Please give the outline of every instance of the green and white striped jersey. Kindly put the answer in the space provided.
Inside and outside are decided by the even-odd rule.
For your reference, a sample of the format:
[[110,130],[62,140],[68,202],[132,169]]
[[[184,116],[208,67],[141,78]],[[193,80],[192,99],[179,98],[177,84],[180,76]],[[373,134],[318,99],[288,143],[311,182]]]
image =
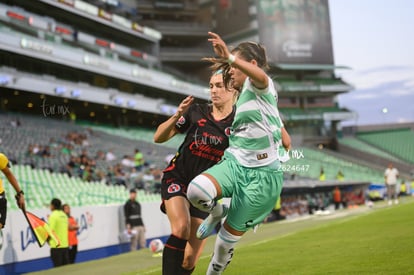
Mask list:
[[252,85],[249,78],[246,79],[242,91],[236,104],[236,112],[232,127],[232,133],[229,138],[229,146],[226,151],[232,154],[242,166],[249,167],[256,167],[265,166],[273,163],[279,159],[278,155],[278,151],[282,144],[281,133],[281,129],[283,125],[277,106],[277,93],[274,87],[272,79],[268,78],[269,86],[264,89],[258,89]]

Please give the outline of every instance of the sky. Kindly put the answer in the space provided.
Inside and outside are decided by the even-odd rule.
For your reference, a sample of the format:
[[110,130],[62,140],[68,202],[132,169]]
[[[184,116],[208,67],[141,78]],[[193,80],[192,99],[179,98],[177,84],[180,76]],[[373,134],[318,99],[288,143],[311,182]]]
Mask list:
[[352,91],[338,97],[339,106],[352,110],[358,114],[357,119],[343,122],[342,125],[362,125],[392,123],[414,122],[414,0],[329,0],[331,27],[335,64],[347,66],[351,68],[350,70],[336,70],[336,75],[355,87]]

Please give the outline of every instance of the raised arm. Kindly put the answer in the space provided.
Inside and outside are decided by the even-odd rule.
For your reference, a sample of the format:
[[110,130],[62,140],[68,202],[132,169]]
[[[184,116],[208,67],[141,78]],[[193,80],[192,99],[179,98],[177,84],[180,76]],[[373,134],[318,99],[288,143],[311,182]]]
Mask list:
[[188,109],[193,102],[195,97],[191,96],[187,96],[180,104],[177,109],[176,113],[167,120],[158,126],[156,131],[154,135],[154,142],[157,143],[162,143],[167,141],[177,134],[177,129],[176,131],[175,125],[178,120]]
[[257,61],[253,59],[250,62],[243,59],[235,53],[234,57],[229,50],[225,42],[221,38],[218,34],[212,32],[208,32],[209,37],[208,41],[212,43],[213,48],[216,54],[217,55],[226,60],[228,60],[232,67],[234,67],[238,69],[250,78],[251,81],[254,86],[259,89],[265,89],[268,85],[268,77],[264,71],[259,67]]

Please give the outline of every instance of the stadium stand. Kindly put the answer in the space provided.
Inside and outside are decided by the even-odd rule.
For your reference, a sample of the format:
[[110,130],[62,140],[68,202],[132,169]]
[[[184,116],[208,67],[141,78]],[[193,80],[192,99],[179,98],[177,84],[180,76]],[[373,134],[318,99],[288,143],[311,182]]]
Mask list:
[[[145,141],[149,143],[153,143],[154,130],[142,128],[128,128],[122,127],[116,128],[109,126],[99,126],[86,123],[83,125],[89,125],[88,127],[92,129],[108,133],[109,134],[137,140]],[[163,146],[176,150],[182,142],[184,135],[178,135],[171,139],[166,142],[162,144]],[[158,146],[157,148],[162,148],[162,146]],[[168,149],[169,153],[172,149]]]
[[[144,154],[148,158],[148,162],[161,167],[165,165],[164,158],[167,154],[174,152],[181,142],[181,137],[177,137],[169,144],[162,146],[153,143],[152,139],[154,130],[143,128],[117,128],[109,126],[100,126],[85,122],[79,125],[66,121],[57,120],[49,118],[28,116],[19,114],[0,115],[0,124],[3,134],[3,142],[1,146],[4,152],[17,164],[30,165],[37,169],[46,169],[53,172],[59,172],[61,167],[69,161],[70,155],[60,153],[62,149],[50,142],[51,138],[57,143],[70,131],[84,133],[88,138],[89,146],[84,147],[75,143],[71,154],[81,154],[83,149],[87,149],[88,155],[95,156],[100,151],[106,152],[116,147],[117,158],[130,154],[134,147],[142,148]],[[303,158],[297,158],[293,157],[289,163],[289,166],[298,168],[297,171],[285,171],[289,174],[295,174],[300,177],[314,179],[318,179],[320,168],[324,168],[328,180],[335,180],[339,166],[347,180],[358,180],[374,182],[382,182],[382,167],[377,169],[362,165],[354,160],[348,160],[339,154],[333,156],[328,149],[321,150],[300,146],[293,149],[302,153]],[[40,142],[46,143],[51,146],[51,157],[32,156],[27,153],[30,144],[35,144]],[[97,166],[104,170],[108,168],[108,164],[102,160],[97,162]],[[377,153],[386,157],[389,155],[376,148]],[[12,126],[14,121],[19,121],[19,126]],[[361,143],[354,143],[355,147]]]
[[[66,202],[74,206],[95,205],[101,205],[115,203],[123,203],[128,195],[128,191],[122,186],[109,186],[102,182],[86,182],[79,178],[70,177],[66,174],[58,173],[52,173],[48,170],[42,169],[34,169],[27,165],[13,165],[13,170],[20,183],[26,191],[25,193],[28,209],[32,209],[47,208],[51,198],[57,197],[61,198]],[[14,203],[14,194],[11,190],[7,190],[7,198],[11,203],[9,205],[11,209],[17,209],[17,205]],[[144,191],[140,190],[143,201],[153,200],[152,195],[147,195]]]
[[[123,203],[128,194],[128,189],[121,185],[117,185],[106,179],[87,181],[78,176],[71,177],[66,173],[62,172],[62,168],[66,165],[72,155],[79,155],[85,152],[90,156],[96,156],[98,152],[105,152],[116,148],[115,154],[118,160],[109,162],[97,159],[95,169],[102,171],[109,171],[112,165],[119,163],[123,155],[131,155],[135,148],[141,148],[147,162],[147,168],[151,165],[163,168],[165,164],[164,159],[167,154],[171,152],[171,148],[156,145],[142,139],[128,138],[128,133],[123,137],[99,131],[95,131],[88,127],[74,124],[68,121],[57,120],[49,118],[31,116],[19,114],[0,114],[1,139],[0,150],[6,154],[14,164],[13,170],[26,191],[29,208],[42,208],[49,202],[51,198],[56,196],[64,198],[69,203],[76,206],[118,203]],[[29,154],[28,149],[31,144],[47,145],[51,148],[49,157],[43,157],[37,154]],[[143,202],[159,200],[159,194],[152,190],[139,190]],[[80,133],[86,135],[87,145],[65,140],[69,133]],[[69,153],[62,153],[66,143],[71,143],[72,147]],[[9,199],[13,202],[13,192],[8,192]],[[135,134],[142,133],[148,130],[137,130]],[[112,132],[117,131],[113,127]]]
[[359,150],[365,152],[378,156],[389,159],[390,161],[394,160],[398,161],[400,160],[396,157],[364,141],[355,137],[346,137],[338,139],[338,142],[344,145],[347,145],[351,147]]
[[303,157],[299,158],[292,157],[286,167],[292,171],[285,171],[289,174],[295,174],[295,176],[308,178],[317,180],[319,177],[321,168],[325,171],[326,176],[326,180],[336,180],[337,172],[341,171],[347,181],[357,181],[380,182],[384,181],[382,171],[373,169],[345,159],[329,154],[328,150],[324,149],[315,149],[304,147],[300,147],[292,150],[293,151],[299,151]]
[[401,159],[410,163],[414,164],[414,131],[408,128],[404,128],[402,129],[397,129],[382,131],[362,132],[357,134],[358,139],[360,139],[389,153]]
[[[136,147],[141,148],[149,163],[164,167],[164,157],[168,154],[175,151],[177,144],[169,144],[165,146],[160,146],[152,142],[153,130],[142,128],[118,128],[107,126],[99,126],[84,122],[78,125],[71,122],[48,118],[9,113],[0,115],[0,127],[3,132],[1,150],[6,153],[15,164],[13,168],[18,178],[28,191],[29,207],[43,207],[51,196],[64,195],[72,205],[89,205],[119,203],[125,199],[126,190],[124,186],[109,184],[103,180],[86,181],[79,177],[70,177],[65,173],[61,173],[61,169],[70,159],[70,154],[62,154],[61,148],[53,143],[59,144],[68,132],[84,133],[87,137],[88,146],[83,146],[75,143],[71,152],[73,154],[81,154],[85,148],[89,156],[95,156],[100,151],[104,152],[116,148],[116,154],[119,158],[124,155],[131,154],[131,150]],[[320,169],[325,169],[327,181],[335,181],[339,166],[347,181],[383,182],[382,169],[374,169],[346,159],[340,155],[331,155],[327,149],[315,149],[300,146],[294,149],[303,157],[292,157],[289,163],[289,170],[285,171],[288,178],[294,174],[297,180],[318,180]],[[29,145],[44,142],[51,146],[51,157],[32,156],[27,153]],[[141,190],[143,201],[150,201],[159,199],[159,195]],[[106,161],[98,160],[95,167],[108,171],[110,165]],[[182,142],[178,136],[175,142]],[[50,142],[52,136],[54,141]]]

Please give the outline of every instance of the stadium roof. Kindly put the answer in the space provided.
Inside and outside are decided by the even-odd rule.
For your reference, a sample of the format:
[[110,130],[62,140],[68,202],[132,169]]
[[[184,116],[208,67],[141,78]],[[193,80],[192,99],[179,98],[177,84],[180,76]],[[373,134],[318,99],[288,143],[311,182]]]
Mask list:
[[327,64],[276,64],[276,67],[285,70],[326,70],[345,69],[351,69],[351,68],[347,66]]
[[347,92],[353,89],[353,86],[346,83],[340,79],[307,79],[300,81],[290,79],[276,78],[275,81],[280,89],[278,89],[282,92],[316,92],[314,93],[325,92],[338,93]]
[[299,121],[316,120],[337,121],[355,119],[356,113],[349,110],[345,108],[331,107],[326,107],[324,108],[310,108],[307,110],[303,110],[299,108],[280,108],[280,111],[284,119],[290,121]]

